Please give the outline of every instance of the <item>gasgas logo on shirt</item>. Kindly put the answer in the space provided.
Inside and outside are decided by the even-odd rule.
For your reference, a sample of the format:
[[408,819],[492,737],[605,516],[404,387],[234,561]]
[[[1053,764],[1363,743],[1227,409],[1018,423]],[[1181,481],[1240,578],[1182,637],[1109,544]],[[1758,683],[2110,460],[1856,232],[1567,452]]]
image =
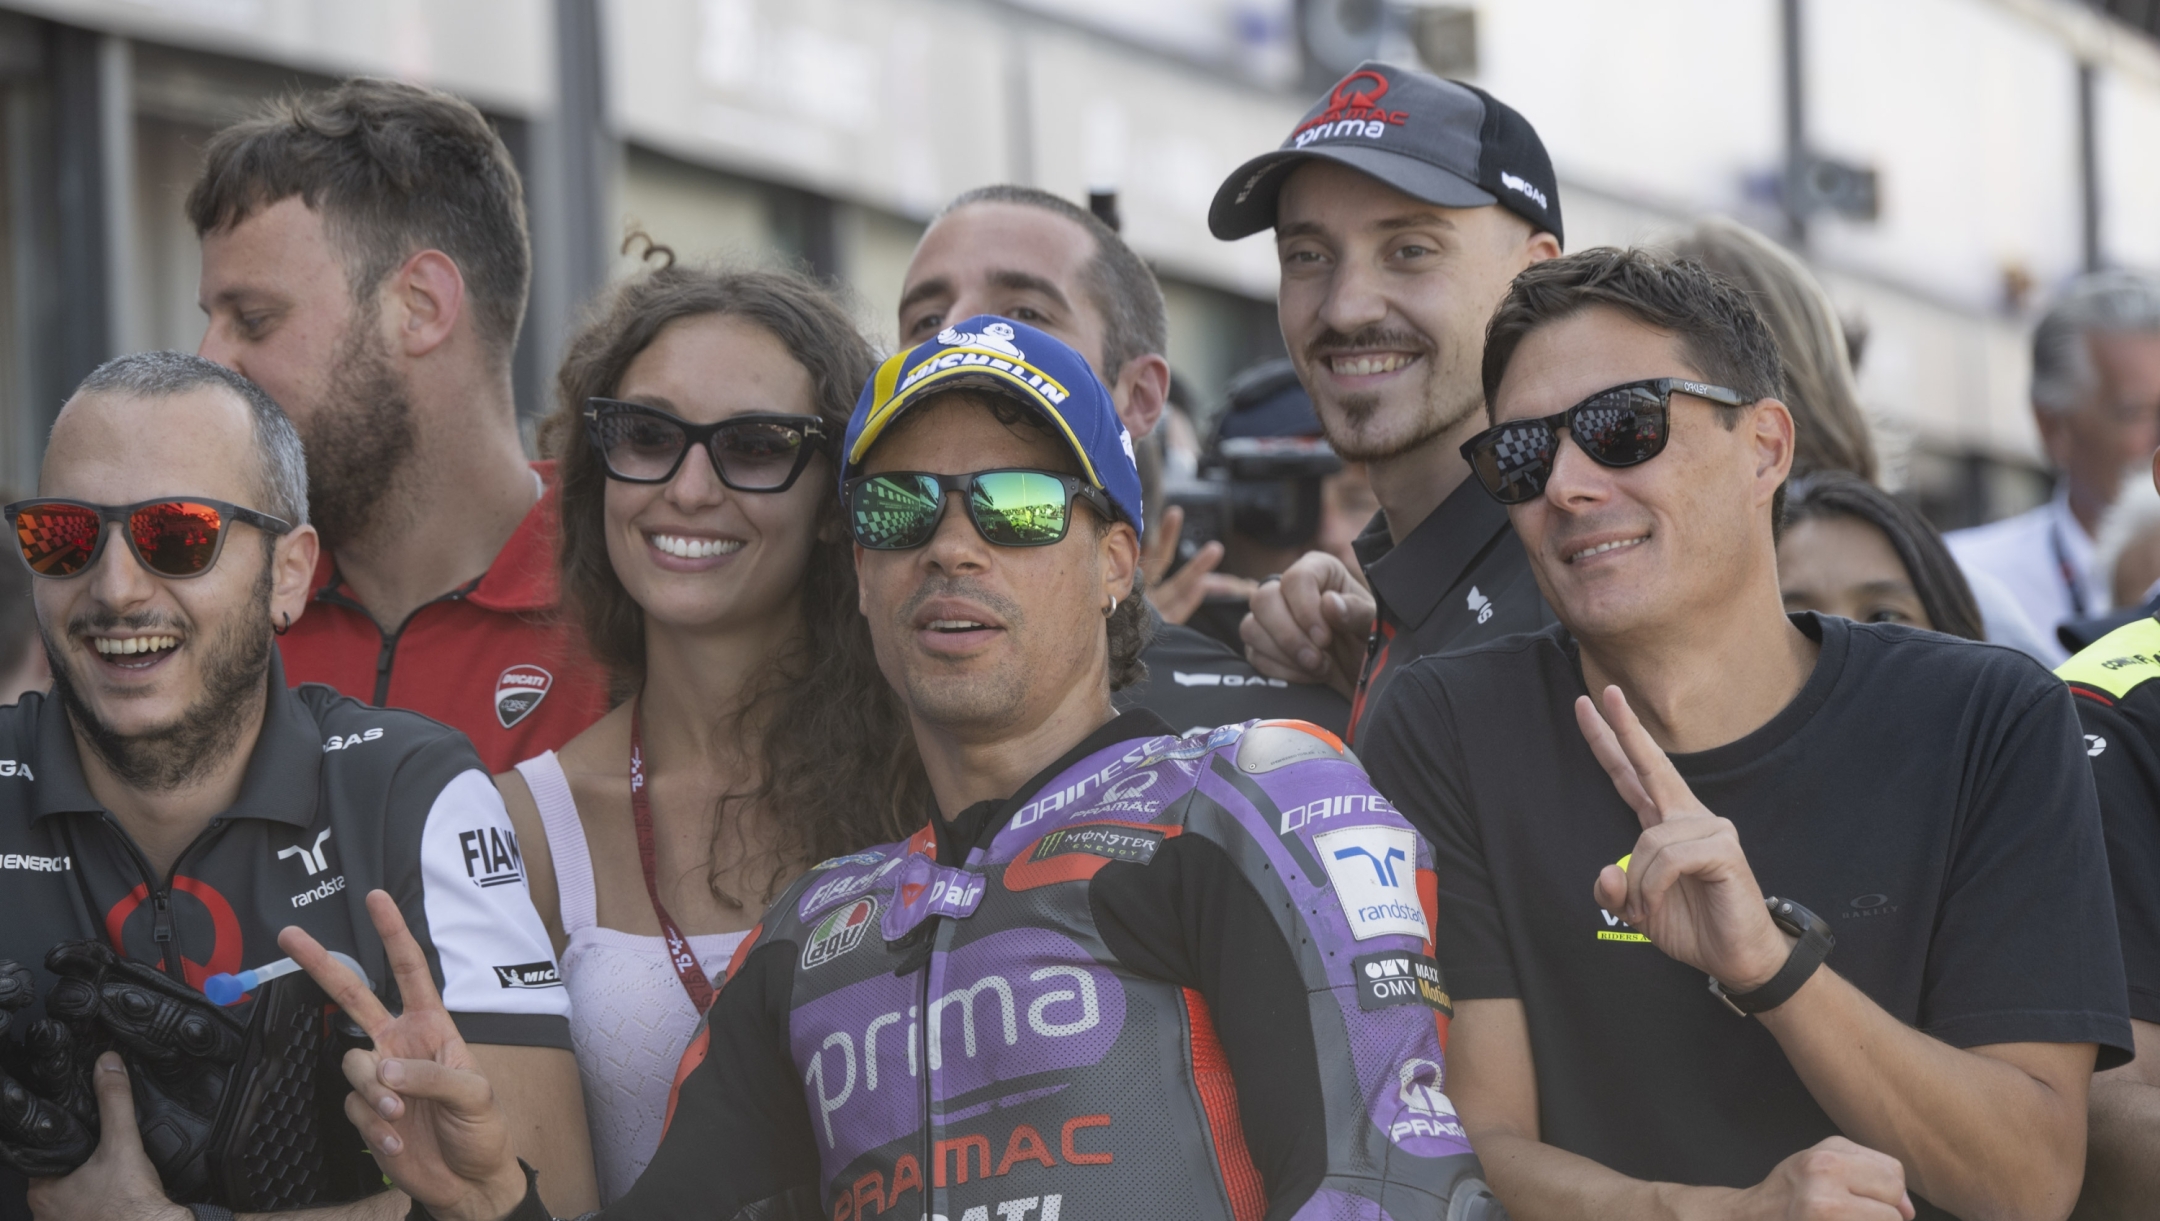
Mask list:
[[514,832],[497,827],[484,827],[461,832],[457,837],[468,879],[481,888],[523,883],[522,862]]

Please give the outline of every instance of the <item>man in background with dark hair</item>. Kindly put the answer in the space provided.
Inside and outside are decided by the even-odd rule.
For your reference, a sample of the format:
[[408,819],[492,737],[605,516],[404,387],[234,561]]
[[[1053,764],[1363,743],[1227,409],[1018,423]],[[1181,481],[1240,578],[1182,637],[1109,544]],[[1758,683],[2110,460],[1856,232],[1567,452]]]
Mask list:
[[[300,438],[276,403],[232,370],[184,353],[152,352],[114,359],[88,376],[54,422],[35,498],[10,505],[11,568],[32,571],[38,627],[55,676],[54,692],[0,711],[0,886],[9,908],[0,936],[0,1219],[186,1221],[179,1202],[261,1212],[338,1205],[323,1221],[389,1221],[408,1208],[362,1153],[333,1081],[340,1048],[323,1036],[326,997],[267,979],[214,1002],[212,979],[278,962],[277,931],[299,922],[360,962],[385,998],[396,997],[383,947],[359,901],[370,888],[387,888],[425,943],[426,969],[519,1120],[511,1142],[582,1209],[596,1197],[566,1002],[545,930],[527,895],[501,798],[463,735],[409,712],[370,708],[319,686],[288,687],[273,635],[303,609],[317,557]],[[109,1043],[127,1062],[89,1063]]]
[[1361,573],[1324,551],[1311,552],[1255,591],[1242,631],[1251,661],[1271,676],[1330,685],[1352,700],[1352,740],[1395,672],[1422,655],[1544,626],[1551,621],[1504,515],[1470,485],[1456,446],[1479,426],[1478,359],[1487,318],[1517,271],[1560,252],[1563,234],[1557,184],[1540,138],[1521,114],[1474,87],[1370,61],[1335,84],[1277,149],[1244,163],[1218,189],[1208,218],[1214,236],[1230,241],[1273,228],[1281,271],[1278,309],[1285,344],[1337,455],[1363,463],[1380,511],[1353,544]]
[[1435,848],[1437,956],[1456,1002],[1449,1087],[1496,1190],[1516,1221],[1595,1216],[1842,1218],[2065,1217],[2077,1196],[2086,1153],[2086,1092],[2094,1069],[2125,1061],[2131,1038],[2100,818],[2070,693],[2024,655],[1897,626],[1782,610],[1773,525],[1795,445],[1774,339],[1743,293],[1697,266],[1643,252],[1596,249],[1538,265],[1519,276],[1493,318],[1482,362],[1492,426],[1464,443],[1476,491],[1505,506],[1558,626],[1414,662],[1391,683],[1360,746],[1378,785]]
[[605,678],[557,614],[552,463],[527,463],[517,429],[510,368],[531,270],[521,186],[506,149],[478,110],[449,94],[365,77],[285,100],[213,137],[185,207],[203,243],[199,302],[210,319],[200,352],[255,379],[291,414],[306,442],[313,514],[325,549],[305,614],[280,644],[292,682],[321,681],[368,703],[413,708],[468,733],[492,772],[563,743],[607,710]]
[[[1082,207],[1036,188],[993,184],[963,193],[935,218],[919,243],[905,277],[898,319],[901,345],[927,342],[957,319],[990,313],[1036,326],[1080,351],[1110,391],[1115,411],[1136,442],[1150,434],[1164,414],[1170,384],[1165,303],[1153,272],[1113,229]],[[1149,708],[1179,729],[1285,716],[1341,726],[1342,701],[1323,689],[1262,675],[1232,650],[1191,628],[1164,623],[1151,613],[1152,638],[1142,656],[1150,675],[1119,693],[1119,709]],[[1165,567],[1174,536],[1151,543],[1148,559]],[[1198,569],[1171,579],[1198,581]]]

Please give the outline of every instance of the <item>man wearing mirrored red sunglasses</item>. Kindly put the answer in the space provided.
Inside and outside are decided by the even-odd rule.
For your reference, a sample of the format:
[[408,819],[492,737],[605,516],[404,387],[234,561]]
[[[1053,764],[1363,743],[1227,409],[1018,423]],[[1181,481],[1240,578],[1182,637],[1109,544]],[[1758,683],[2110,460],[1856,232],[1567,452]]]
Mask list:
[[1784,611],[1776,573],[1774,524],[1794,445],[1775,342],[1743,293],[1694,264],[1599,248],[1538,265],[1518,277],[1490,327],[1482,371],[1491,425],[1461,446],[1480,493],[1505,506],[1559,626],[1413,663],[1391,684],[1360,747],[1380,785],[1434,844],[1439,957],[1458,1000],[1449,1085],[1501,1198],[1518,1221],[1594,1216],[1936,1218],[2065,1217],[2077,1195],[2085,1154],[2085,1097],[2093,1070],[2126,1060],[2132,1038],[2097,802],[2070,693],[2023,654],[1904,627]]
[[[1126,430],[1085,360],[1042,331],[991,315],[957,322],[883,364],[860,399],[843,444],[841,477],[867,619],[881,666],[908,709],[935,803],[911,839],[823,863],[787,890],[739,953],[685,1060],[666,1135],[647,1172],[606,1217],[1067,1219],[1396,1217],[1491,1221],[1491,1201],[1442,1087],[1445,993],[1430,959],[1420,878],[1427,853],[1333,734],[1297,721],[1256,722],[1178,738],[1157,715],[1111,704],[1138,654],[1139,485]],[[425,1037],[432,1006],[413,988],[398,1018],[353,995],[378,1049],[346,1061],[369,1141],[388,1173],[444,1221],[545,1217],[539,1192],[499,1146],[500,1112],[449,1042]],[[292,952],[339,994],[355,986],[296,935]],[[393,942],[396,914],[373,900]]]
[[[465,736],[411,712],[371,708],[318,685],[288,688],[274,640],[304,609],[317,553],[300,438],[278,406],[239,374],[191,355],[151,353],[121,358],[93,371],[57,417],[36,496],[6,509],[32,590],[54,688],[0,712],[0,1217],[35,1213],[43,1221],[185,1216],[180,1204],[258,1212],[320,1205],[346,1221],[399,1216],[406,1206],[359,1152],[333,1076],[340,1048],[325,1043],[324,997],[291,975],[223,1007],[204,996],[209,981],[280,960],[277,931],[296,922],[359,962],[387,997],[392,976],[360,897],[383,887],[406,913],[454,1020],[524,1117],[513,1139],[528,1158],[551,1163],[566,1195],[592,1199],[582,1104],[561,988],[546,933],[528,898],[507,812]],[[92,1067],[108,1044],[126,1057],[125,1074]]]

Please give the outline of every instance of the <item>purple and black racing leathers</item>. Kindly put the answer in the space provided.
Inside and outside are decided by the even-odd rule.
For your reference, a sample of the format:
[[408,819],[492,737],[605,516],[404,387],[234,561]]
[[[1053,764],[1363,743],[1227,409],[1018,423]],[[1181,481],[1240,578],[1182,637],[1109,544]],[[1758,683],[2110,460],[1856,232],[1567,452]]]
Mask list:
[[1443,1087],[1447,998],[1430,950],[1430,854],[1333,735],[1299,722],[1259,722],[1181,738],[1144,710],[1113,720],[1007,801],[984,802],[903,842],[823,863],[789,888],[745,947],[685,1059],[667,1134],[648,1170],[609,1218],[939,1218],[951,1221],[1139,1221],[1146,1218],[1464,1218],[1500,1216]]

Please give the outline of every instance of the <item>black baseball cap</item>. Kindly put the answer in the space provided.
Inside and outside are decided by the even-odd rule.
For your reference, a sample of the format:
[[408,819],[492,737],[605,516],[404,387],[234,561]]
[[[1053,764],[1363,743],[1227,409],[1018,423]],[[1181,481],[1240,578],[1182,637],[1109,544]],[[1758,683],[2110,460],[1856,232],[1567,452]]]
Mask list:
[[1209,230],[1220,240],[1234,240],[1275,226],[1278,191],[1292,169],[1310,159],[1325,158],[1359,170],[1415,198],[1446,207],[1502,206],[1564,242],[1557,186],[1547,152],[1533,127],[1516,111],[1477,87],[1369,60],[1338,82],[1303,118],[1278,150],[1258,156],[1238,168],[1219,189],[1209,210]]

